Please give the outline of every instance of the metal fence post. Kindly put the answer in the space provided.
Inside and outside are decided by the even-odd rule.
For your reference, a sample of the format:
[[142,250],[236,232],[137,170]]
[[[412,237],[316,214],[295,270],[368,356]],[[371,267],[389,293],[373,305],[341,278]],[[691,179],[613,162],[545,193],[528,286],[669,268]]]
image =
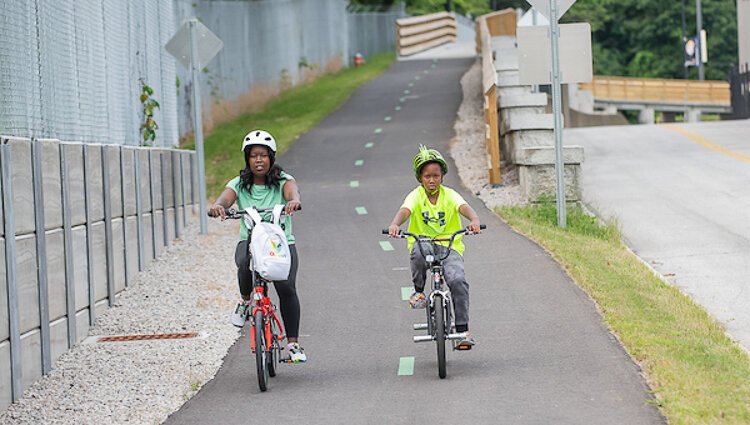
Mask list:
[[126,175],[125,170],[124,156],[126,150],[122,145],[119,150],[120,170],[120,190],[121,196],[123,240],[124,270],[124,277],[125,287],[127,287],[129,282],[128,262],[130,253],[128,251],[128,232],[126,204],[125,179]]
[[149,183],[151,200],[151,219],[152,227],[151,225],[152,233],[151,241],[152,243],[152,259],[155,259],[157,251],[156,248],[156,223],[155,214],[156,210],[155,201],[154,175],[152,155],[154,150],[150,149],[148,151],[149,173],[150,179]]
[[136,221],[138,245],[138,257],[139,271],[143,271],[145,268],[145,254],[143,220],[142,202],[141,181],[141,173],[140,150],[141,149],[137,148],[134,151],[134,169],[136,196]]
[[161,183],[162,214],[163,232],[163,239],[164,247],[169,247],[168,220],[167,213],[166,190],[166,176],[164,156],[164,152],[159,152],[159,156]]
[[108,303],[110,307],[114,305],[115,299],[114,269],[113,260],[113,241],[112,218],[111,203],[109,158],[107,145],[101,146],[102,169],[103,178],[104,204],[105,237],[106,257],[106,268],[108,295]]
[[171,151],[172,174],[173,188],[173,204],[174,216],[175,236],[175,240],[180,238],[179,220],[178,197],[178,176],[179,176],[177,168],[178,162],[175,158],[179,156],[179,152]]
[[73,257],[72,232],[69,184],[69,172],[67,160],[67,144],[61,144],[60,147],[62,203],[63,215],[64,247],[66,294],[67,328],[68,330],[68,348],[72,348],[75,344],[77,335],[76,322],[75,289]]
[[187,205],[186,194],[185,182],[184,163],[184,158],[185,154],[181,151],[179,156],[180,160],[180,175],[182,198],[182,212],[183,230],[187,225],[187,218],[186,209]]
[[96,317],[95,305],[96,301],[94,280],[93,271],[93,244],[92,229],[91,204],[90,181],[90,167],[88,163],[88,154],[89,146],[83,143],[83,157],[84,179],[84,197],[86,224],[87,270],[89,293],[89,323],[92,327],[95,323]]
[[49,312],[48,272],[46,254],[46,239],[44,209],[43,182],[42,151],[40,142],[32,138],[32,175],[34,195],[34,209],[36,236],[37,264],[37,272],[39,288],[39,311],[43,374],[47,374],[51,369],[50,333]]
[[19,294],[16,277],[16,244],[15,237],[16,231],[13,207],[12,182],[11,150],[6,140],[0,140],[0,166],[2,170],[2,187],[5,233],[5,251],[6,273],[9,319],[10,346],[12,393],[13,402],[17,400],[22,396],[22,365],[20,337],[20,315],[18,301]]

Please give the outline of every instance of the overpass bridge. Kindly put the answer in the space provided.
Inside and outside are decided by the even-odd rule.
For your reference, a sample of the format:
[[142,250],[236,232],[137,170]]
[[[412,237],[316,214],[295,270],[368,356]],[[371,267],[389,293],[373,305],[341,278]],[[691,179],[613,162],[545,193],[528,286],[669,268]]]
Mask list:
[[[645,123],[654,123],[655,111],[685,113],[685,121],[692,122],[699,121],[701,113],[731,113],[731,107],[729,82],[723,81],[704,81],[623,77],[595,76],[591,82],[578,84],[577,88],[580,92],[578,105],[583,109],[601,109],[610,111],[619,110],[640,110],[640,122]],[[581,105],[583,99],[590,105]]]

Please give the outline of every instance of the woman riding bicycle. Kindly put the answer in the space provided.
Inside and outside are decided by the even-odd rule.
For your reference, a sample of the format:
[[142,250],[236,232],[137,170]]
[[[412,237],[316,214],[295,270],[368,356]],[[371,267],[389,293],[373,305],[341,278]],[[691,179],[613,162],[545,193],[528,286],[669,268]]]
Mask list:
[[[291,362],[298,363],[307,361],[306,355],[298,340],[300,316],[300,306],[295,286],[298,263],[298,257],[293,234],[290,216],[302,206],[296,181],[275,162],[277,148],[275,140],[267,131],[253,130],[244,137],[242,148],[245,160],[245,167],[238,176],[228,182],[223,192],[210,209],[210,214],[215,217],[227,218],[225,210],[236,202],[238,208],[242,210],[252,208],[260,209],[271,208],[278,204],[286,204],[285,211],[287,215],[284,227],[290,250],[292,261],[288,280],[273,282],[279,297],[281,313],[286,333]],[[230,316],[231,323],[239,327],[243,327],[247,314],[248,302],[252,297],[252,281],[248,253],[249,234],[243,219],[241,220],[240,239],[235,252],[235,261],[238,267],[238,276],[241,299]]]
[[[480,220],[473,208],[454,190],[442,185],[443,177],[448,171],[447,163],[439,151],[420,146],[413,163],[415,178],[422,184],[409,193],[388,228],[389,236],[394,237],[400,233],[399,226],[410,218],[408,232],[433,238],[450,236],[453,232],[462,229],[461,215],[471,221],[467,229],[473,233],[480,233]],[[451,291],[455,313],[455,330],[459,333],[466,333],[466,337],[457,344],[462,349],[470,349],[476,342],[468,333],[469,311],[469,286],[465,278],[463,256],[464,247],[461,236],[457,236],[447,257],[443,262],[446,281]],[[414,291],[410,298],[411,308],[425,308],[427,300],[424,293],[427,264],[423,255],[442,255],[445,251],[432,253],[432,247],[425,243],[421,250],[414,247],[414,239],[409,239],[408,247],[411,252],[410,261]],[[438,249],[447,249],[447,242],[439,241]]]

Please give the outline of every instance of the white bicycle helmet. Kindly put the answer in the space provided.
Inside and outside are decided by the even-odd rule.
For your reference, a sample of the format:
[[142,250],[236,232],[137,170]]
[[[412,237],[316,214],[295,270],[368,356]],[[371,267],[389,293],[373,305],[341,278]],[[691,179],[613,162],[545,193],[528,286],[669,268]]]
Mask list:
[[276,142],[272,135],[264,130],[260,130],[256,129],[247,134],[243,140],[242,149],[243,153],[247,147],[253,145],[261,145],[270,148],[273,154],[276,154],[277,150]]

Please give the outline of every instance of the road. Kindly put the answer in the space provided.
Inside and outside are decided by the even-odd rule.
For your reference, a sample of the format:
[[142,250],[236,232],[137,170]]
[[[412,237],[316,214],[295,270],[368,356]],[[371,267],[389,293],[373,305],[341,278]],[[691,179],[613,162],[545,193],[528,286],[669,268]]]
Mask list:
[[[410,310],[402,299],[402,287],[409,287],[408,256],[402,240],[391,240],[395,250],[383,250],[380,230],[387,225],[408,191],[416,186],[410,166],[419,142],[447,151],[461,94],[459,81],[474,59],[396,62],[384,75],[360,88],[345,105],[296,142],[279,162],[299,180],[304,208],[294,221],[300,260],[298,284],[302,306],[302,340],[310,361],[304,365],[282,365],[266,393],[259,392],[246,333],[229,352],[217,376],[166,421],[171,424],[252,423],[359,424],[588,424],[661,424],[666,423],[651,404],[648,389],[637,367],[603,325],[593,303],[540,247],[513,232],[461,186],[453,168],[444,183],[457,189],[475,208],[488,229],[479,236],[466,238],[466,269],[471,288],[471,331],[480,343],[472,351],[448,353],[448,379],[438,379],[434,344],[413,344],[411,324],[423,321],[423,312]],[[414,372],[398,376],[401,358],[414,357]]]
[[620,224],[627,243],[637,254],[689,295],[724,325],[731,336],[740,341],[746,350],[750,348],[750,220],[750,120],[726,122],[575,129],[565,130],[565,143],[583,145],[586,157],[583,167],[583,196],[585,201],[603,217],[615,217]]

